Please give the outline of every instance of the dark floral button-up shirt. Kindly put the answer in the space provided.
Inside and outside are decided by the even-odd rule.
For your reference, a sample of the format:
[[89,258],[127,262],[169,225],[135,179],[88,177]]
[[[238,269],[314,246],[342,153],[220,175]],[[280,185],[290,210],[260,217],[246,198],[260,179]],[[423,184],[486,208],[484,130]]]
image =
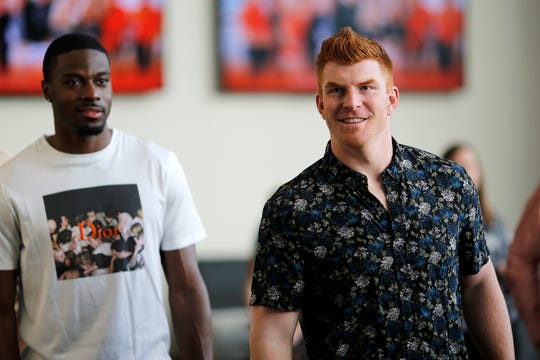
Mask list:
[[386,191],[388,210],[367,190],[367,177],[339,163],[327,145],[325,156],[279,189],[265,205],[260,226],[252,289],[251,303],[286,311],[300,311],[303,333],[310,359],[467,359],[463,341],[460,276],[474,274],[488,261],[488,250],[486,246],[478,196],[473,183],[460,166],[427,152],[393,142],[394,154],[392,162],[382,174],[382,182]]

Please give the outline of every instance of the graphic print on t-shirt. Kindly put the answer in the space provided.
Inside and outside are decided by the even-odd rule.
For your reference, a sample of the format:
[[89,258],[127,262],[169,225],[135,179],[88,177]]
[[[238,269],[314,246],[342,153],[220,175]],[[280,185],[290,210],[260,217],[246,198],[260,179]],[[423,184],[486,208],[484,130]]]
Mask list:
[[137,184],[113,185],[79,189],[50,194],[43,197],[58,280],[63,280],[107,274],[116,272],[137,270],[144,267],[144,231],[143,214]]

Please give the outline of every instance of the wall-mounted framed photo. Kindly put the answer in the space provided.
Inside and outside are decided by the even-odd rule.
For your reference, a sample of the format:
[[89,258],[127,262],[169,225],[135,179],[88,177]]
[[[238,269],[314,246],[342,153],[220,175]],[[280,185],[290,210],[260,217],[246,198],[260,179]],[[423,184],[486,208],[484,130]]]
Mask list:
[[219,83],[221,90],[233,92],[315,92],[317,84],[313,66],[314,60],[323,39],[338,31],[341,27],[350,26],[359,33],[381,41],[394,61],[396,85],[403,91],[447,91],[463,87],[464,23],[465,0],[237,0],[218,0],[217,11],[218,20],[217,29],[219,72]]
[[41,93],[40,84],[42,77],[41,69],[43,57],[47,47],[55,37],[68,32],[83,32],[92,34],[98,37],[109,53],[111,60],[112,81],[115,93],[137,93],[162,88],[162,0],[155,0],[8,0],[0,2],[0,95],[35,95]]

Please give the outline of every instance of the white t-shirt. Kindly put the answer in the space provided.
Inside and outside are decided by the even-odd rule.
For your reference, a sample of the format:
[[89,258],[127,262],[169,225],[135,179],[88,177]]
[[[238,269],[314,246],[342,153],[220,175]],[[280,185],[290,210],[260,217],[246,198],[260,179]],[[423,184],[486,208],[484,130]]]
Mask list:
[[[20,269],[22,285],[20,301],[21,337],[27,346],[24,359],[169,359],[170,334],[163,302],[162,270],[159,251],[186,247],[204,238],[206,234],[194,204],[185,175],[174,153],[135,136],[113,129],[111,142],[105,149],[91,154],[68,154],[57,151],[42,137],[22,151],[0,169],[0,270]],[[111,251],[102,251],[110,246]]]

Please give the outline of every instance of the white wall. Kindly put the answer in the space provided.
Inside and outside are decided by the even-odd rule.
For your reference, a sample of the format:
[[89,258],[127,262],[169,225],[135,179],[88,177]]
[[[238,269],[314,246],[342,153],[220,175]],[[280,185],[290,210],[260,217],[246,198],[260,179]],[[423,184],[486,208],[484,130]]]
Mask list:
[[[162,91],[139,96],[116,96],[109,125],[144,136],[176,151],[187,173],[200,212],[210,237],[197,247],[201,258],[245,258],[251,253],[263,203],[272,190],[279,184],[291,178],[322,155],[328,136],[326,128],[316,111],[313,95],[250,95],[226,94],[217,92],[214,41],[214,1],[185,1],[169,0],[166,6],[165,52],[166,56],[166,85]],[[513,231],[526,199],[540,178],[540,119],[535,112],[538,94],[540,54],[540,0],[504,0],[480,1],[469,0],[467,19],[466,87],[456,92],[429,94],[402,94],[399,107],[393,118],[394,135],[398,141],[439,153],[453,140],[466,140],[475,144],[482,156],[487,180],[487,192]],[[53,132],[50,107],[41,97],[0,97],[0,118],[3,125],[0,135],[0,145],[12,152],[18,151],[41,134]]]

